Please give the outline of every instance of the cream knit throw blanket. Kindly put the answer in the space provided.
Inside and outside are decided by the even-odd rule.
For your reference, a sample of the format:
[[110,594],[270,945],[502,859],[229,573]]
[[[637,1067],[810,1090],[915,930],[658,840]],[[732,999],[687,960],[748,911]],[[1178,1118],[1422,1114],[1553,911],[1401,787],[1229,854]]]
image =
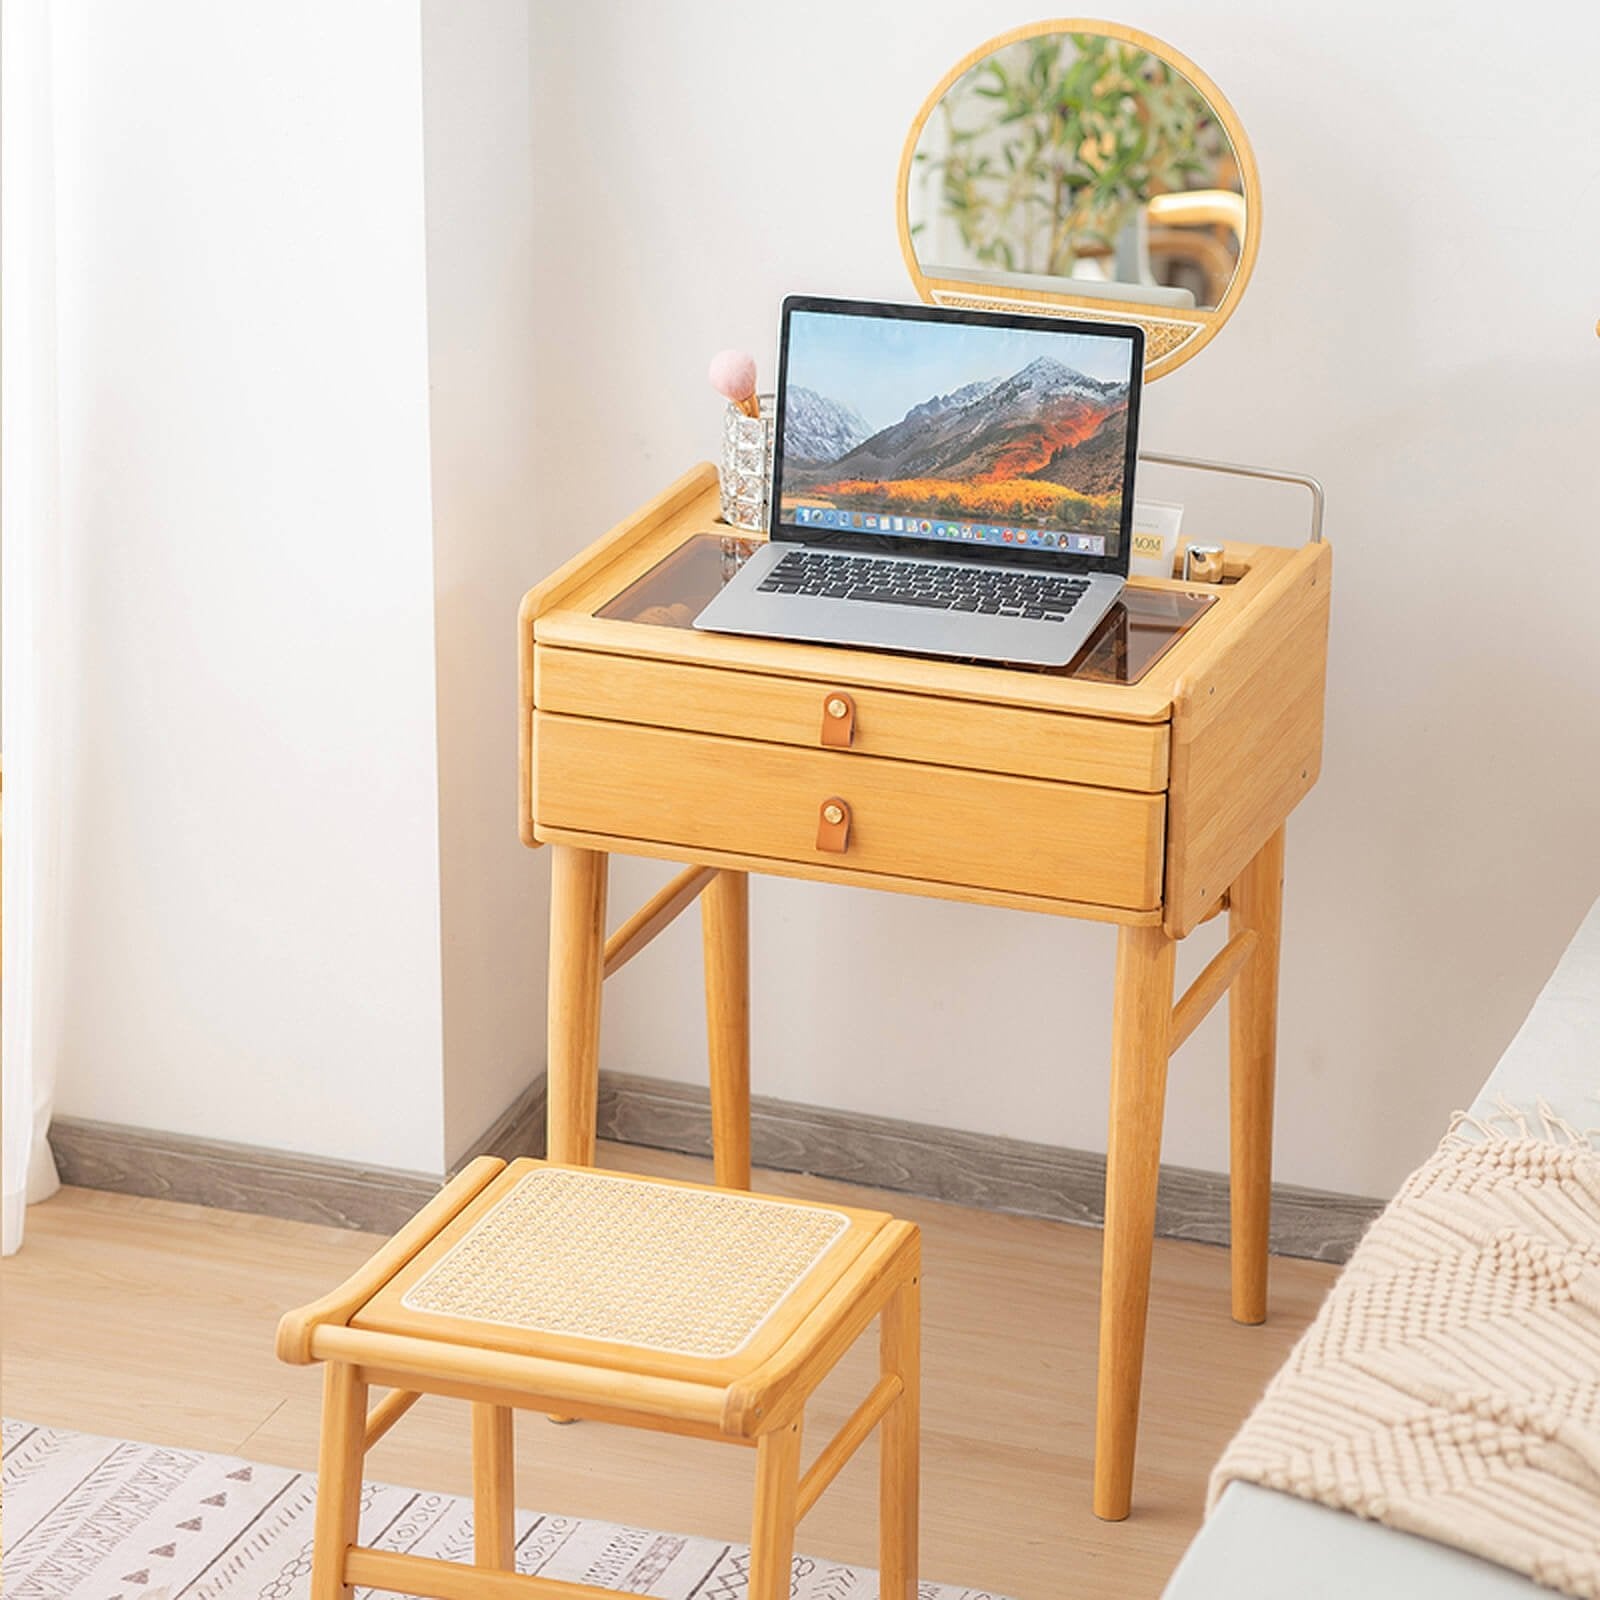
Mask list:
[[1450,1138],[1409,1180],[1366,1235],[1313,1322],[1212,1473],[1210,1505],[1233,1480],[1254,1482],[1464,1549],[1570,1595],[1600,1600],[1600,1155],[1581,1147],[1519,1137],[1472,1144]]

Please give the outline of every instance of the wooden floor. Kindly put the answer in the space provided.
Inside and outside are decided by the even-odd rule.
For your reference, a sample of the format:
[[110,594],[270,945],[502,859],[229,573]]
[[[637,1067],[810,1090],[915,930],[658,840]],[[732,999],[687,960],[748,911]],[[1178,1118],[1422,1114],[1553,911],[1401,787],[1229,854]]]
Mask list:
[[[923,1226],[925,1259],[923,1575],[1024,1600],[1130,1600],[1157,1595],[1200,1520],[1207,1471],[1315,1308],[1337,1269],[1304,1261],[1274,1261],[1268,1325],[1239,1328],[1227,1316],[1227,1253],[1207,1246],[1157,1242],[1135,1514],[1120,1526],[1097,1522],[1089,1512],[1099,1231],[988,1213],[786,1174],[759,1174],[758,1189],[896,1211]],[[271,1352],[278,1313],[326,1291],[371,1251],[373,1236],[162,1202],[69,1189],[29,1212],[26,1248],[4,1266],[3,1404],[6,1414],[45,1424],[314,1468],[319,1386],[317,1370],[279,1366]],[[747,1451],[589,1423],[568,1427],[518,1418],[519,1505],[744,1541],[752,1462]],[[470,1489],[466,1415],[451,1403],[426,1399],[371,1454],[370,1477],[460,1494]],[[875,1448],[869,1443],[801,1527],[800,1549],[875,1566]],[[814,1404],[808,1434],[814,1446],[838,1425],[870,1382],[876,1341],[848,1357]],[[615,1146],[601,1149],[604,1164],[676,1176],[704,1177],[706,1162]]]

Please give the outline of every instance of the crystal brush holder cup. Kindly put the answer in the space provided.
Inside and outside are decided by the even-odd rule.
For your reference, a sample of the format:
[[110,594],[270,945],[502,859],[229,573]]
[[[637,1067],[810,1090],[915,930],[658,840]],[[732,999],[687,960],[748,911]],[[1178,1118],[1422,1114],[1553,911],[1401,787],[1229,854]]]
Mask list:
[[720,469],[721,514],[725,522],[741,529],[764,532],[768,529],[774,454],[775,397],[769,394],[758,396],[760,417],[749,417],[731,403],[725,408]]

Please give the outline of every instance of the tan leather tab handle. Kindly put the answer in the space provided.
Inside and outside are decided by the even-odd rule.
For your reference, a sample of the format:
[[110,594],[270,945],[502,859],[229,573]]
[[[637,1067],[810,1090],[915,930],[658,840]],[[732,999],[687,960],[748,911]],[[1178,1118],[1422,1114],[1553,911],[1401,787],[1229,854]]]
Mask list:
[[855,704],[851,695],[841,691],[831,691],[824,698],[821,728],[821,742],[824,747],[847,748],[852,743],[855,717]]
[[851,815],[848,803],[839,797],[830,797],[820,806],[816,848],[820,851],[844,853],[847,849]]

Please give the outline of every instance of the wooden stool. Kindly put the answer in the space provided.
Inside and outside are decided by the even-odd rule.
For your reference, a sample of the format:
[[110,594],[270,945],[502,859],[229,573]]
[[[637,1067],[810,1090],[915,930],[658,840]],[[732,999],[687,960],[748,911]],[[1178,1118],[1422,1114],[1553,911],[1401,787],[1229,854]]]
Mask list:
[[[522,1408],[753,1446],[756,1456],[749,1600],[788,1600],[796,1524],[881,1421],[880,1560],[882,1600],[916,1600],[920,1237],[914,1225],[879,1214],[525,1160],[507,1164],[488,1157],[474,1161],[338,1290],[281,1320],[276,1351],[288,1363],[326,1362],[311,1600],[347,1598],[356,1584],[445,1600],[609,1600],[611,1590],[514,1574],[513,1410]],[[474,1566],[360,1547],[357,1541],[363,1455],[424,1392],[471,1402],[474,1500]],[[805,1403],[836,1362],[881,1314],[880,1378],[803,1475],[799,1463]],[[369,1412],[369,1386],[391,1389]]]

